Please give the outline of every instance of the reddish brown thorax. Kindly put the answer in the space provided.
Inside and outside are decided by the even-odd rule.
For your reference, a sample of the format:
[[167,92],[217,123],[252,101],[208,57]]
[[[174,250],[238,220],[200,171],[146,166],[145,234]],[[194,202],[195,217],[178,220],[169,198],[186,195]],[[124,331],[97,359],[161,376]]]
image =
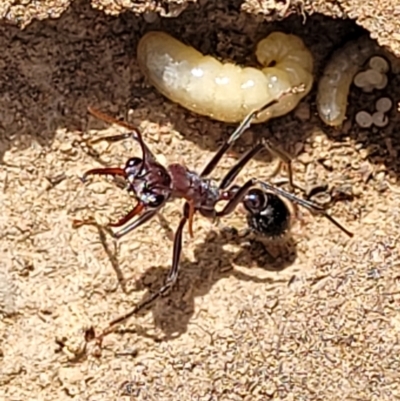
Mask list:
[[168,170],[171,177],[172,178],[173,194],[174,197],[183,197],[183,195],[187,193],[191,185],[191,181],[188,175],[188,169],[182,165],[178,164],[179,163],[175,163],[168,166]]
[[173,197],[179,198],[183,198],[192,202],[193,206],[197,209],[212,209],[220,199],[220,191],[214,180],[199,176],[199,174],[187,169],[186,167],[179,164],[171,164],[168,169],[172,179]]

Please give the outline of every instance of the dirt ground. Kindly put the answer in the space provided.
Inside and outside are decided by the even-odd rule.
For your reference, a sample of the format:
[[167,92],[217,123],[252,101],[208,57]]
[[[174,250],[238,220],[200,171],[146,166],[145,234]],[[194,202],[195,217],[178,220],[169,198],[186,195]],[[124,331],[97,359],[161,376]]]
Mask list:
[[[305,16],[317,13],[334,18],[349,18],[370,32],[372,37],[382,46],[388,47],[394,54],[400,57],[400,8],[398,0],[310,0],[244,0],[240,1],[234,0],[243,11],[256,15],[262,15],[269,21],[281,20],[295,13]],[[94,8],[101,10],[110,15],[118,15],[127,11],[151,18],[158,14],[162,17],[171,18],[178,17],[189,6],[194,4],[205,5],[209,0],[88,0]],[[49,18],[58,18],[75,0],[2,0],[0,7],[0,18],[24,28],[35,20],[43,20]]]
[[[257,40],[277,28],[300,35],[315,55],[317,78],[330,52],[360,30],[354,23],[312,15],[304,25],[301,17],[293,16],[280,23],[262,24],[258,18],[240,12],[239,3],[226,6],[210,4],[189,6],[179,19],[157,20],[150,24],[130,13],[110,17],[84,3],[76,2],[57,20],[35,21],[23,30],[4,24],[0,26],[2,55],[0,62],[0,233],[0,400],[172,400],[179,396],[184,400],[400,400],[398,377],[400,366],[400,263],[398,242],[400,225],[399,113],[393,108],[390,125],[383,130],[361,130],[351,122],[355,111],[372,107],[377,95],[351,91],[348,121],[340,131],[324,127],[316,113],[314,89],[294,113],[250,130],[216,171],[215,178],[220,178],[243,151],[249,148],[255,136],[268,135],[294,157],[295,180],[309,188],[327,183],[329,188],[324,198],[340,199],[330,205],[329,212],[357,235],[351,240],[329,222],[303,211],[288,243],[271,249],[238,234],[247,224],[240,210],[217,226],[197,216],[194,240],[185,232],[183,257],[178,286],[141,316],[130,319],[118,332],[106,337],[100,358],[94,355],[92,344],[83,352],[83,331],[91,325],[98,329],[161,286],[171,262],[172,246],[169,230],[176,228],[181,211],[180,201],[167,205],[162,215],[170,227],[160,218],[115,243],[94,227],[72,228],[72,219],[93,216],[100,222],[115,221],[133,205],[127,194],[108,179],[93,179],[84,185],[79,179],[83,172],[102,163],[117,166],[139,150],[129,140],[108,147],[104,142],[94,145],[102,160],[95,159],[82,140],[86,137],[94,138],[116,130],[87,116],[86,108],[90,105],[140,126],[151,149],[165,162],[182,161],[196,170],[201,168],[234,127],[194,115],[163,98],[145,82],[135,63],[136,44],[144,32],[158,28],[172,33],[205,52],[241,62],[250,58]],[[240,183],[252,176],[266,178],[274,165],[264,153],[239,178]],[[391,76],[390,84],[384,93],[400,101],[400,77]]]

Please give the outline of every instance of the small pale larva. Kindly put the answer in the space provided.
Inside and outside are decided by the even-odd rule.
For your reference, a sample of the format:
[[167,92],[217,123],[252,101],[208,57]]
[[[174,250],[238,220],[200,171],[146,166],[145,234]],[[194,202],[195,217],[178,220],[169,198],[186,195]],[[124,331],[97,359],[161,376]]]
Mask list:
[[[347,99],[351,84],[355,76],[372,56],[383,54],[390,61],[391,67],[394,73],[398,73],[400,64],[398,59],[386,52],[374,41],[367,37],[361,37],[361,38],[347,43],[344,47],[335,52],[327,64],[318,85],[317,100],[317,109],[322,120],[327,124],[331,126],[338,126],[342,124],[345,118],[347,106]],[[383,75],[382,81],[379,85],[373,86],[377,89],[383,89],[387,84],[387,76]],[[364,76],[357,77],[357,82],[363,84]],[[364,89],[369,89],[368,84]]]
[[230,63],[222,63],[213,57],[202,54],[192,47],[186,45],[164,32],[153,31],[144,35],[138,43],[137,58],[140,69],[152,85],[167,98],[198,114],[208,116],[216,120],[232,123],[240,122],[251,112],[277,97],[282,92],[292,87],[304,84],[304,91],[286,96],[275,105],[259,115],[255,123],[260,123],[288,113],[296,107],[301,99],[309,93],[313,82],[313,57],[300,38],[294,35],[278,32],[274,32],[257,44],[256,57],[263,68],[243,67]]

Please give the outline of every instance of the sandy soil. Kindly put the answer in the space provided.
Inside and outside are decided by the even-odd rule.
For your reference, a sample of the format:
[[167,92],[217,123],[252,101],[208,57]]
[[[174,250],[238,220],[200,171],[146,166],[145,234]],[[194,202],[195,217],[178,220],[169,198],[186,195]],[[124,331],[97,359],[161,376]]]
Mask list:
[[[248,242],[235,233],[246,225],[240,211],[217,227],[199,217],[195,221],[196,236],[192,240],[187,233],[179,282],[171,294],[106,338],[99,358],[91,345],[84,350],[84,330],[92,325],[98,329],[161,286],[170,265],[172,246],[169,228],[158,219],[116,243],[91,226],[73,230],[72,219],[93,216],[101,222],[115,221],[131,207],[130,197],[110,180],[94,179],[83,185],[79,178],[85,170],[101,164],[119,165],[139,150],[129,141],[109,146],[101,142],[94,147],[102,159],[97,161],[82,140],[86,137],[96,137],[116,131],[86,115],[88,104],[140,126],[151,149],[166,161],[183,161],[189,166],[200,170],[233,127],[194,115],[166,100],[146,84],[135,63],[135,49],[139,38],[146,30],[161,29],[174,33],[205,52],[242,62],[251,55],[255,41],[277,27],[301,35],[315,56],[317,77],[329,53],[359,29],[353,23],[313,16],[303,26],[301,18],[295,16],[274,25],[261,24],[252,15],[239,14],[240,6],[191,6],[176,20],[157,20],[151,25],[130,13],[112,17],[76,2],[57,20],[36,21],[22,31],[15,27],[1,25],[1,49],[6,49],[0,62],[0,185],[1,212],[0,227],[0,400],[172,400],[179,394],[183,400],[399,400],[398,379],[400,347],[399,204],[399,114],[392,110],[391,123],[385,130],[362,131],[350,122],[341,130],[326,129],[316,114],[314,90],[293,114],[250,130],[255,135],[269,135],[294,157],[295,179],[308,187],[328,183],[328,197],[339,198],[328,210],[357,235],[351,241],[326,220],[302,212],[302,224],[295,225],[290,242],[294,253],[281,252],[275,260],[259,242]],[[273,166],[264,153],[240,176],[240,182],[252,176],[266,177]],[[218,179],[253,141],[250,131],[215,173]],[[376,96],[351,92],[349,115],[365,106],[371,108]],[[162,215],[173,230],[178,225],[181,203],[169,204]],[[399,77],[392,77],[386,93],[399,102]]]

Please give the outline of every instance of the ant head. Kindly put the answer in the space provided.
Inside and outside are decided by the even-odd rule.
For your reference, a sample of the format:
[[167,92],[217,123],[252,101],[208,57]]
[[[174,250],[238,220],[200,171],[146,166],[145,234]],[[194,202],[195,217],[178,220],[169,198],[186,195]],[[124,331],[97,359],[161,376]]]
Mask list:
[[144,160],[137,157],[128,159],[124,169],[128,183],[128,190],[134,193],[136,198],[144,205],[153,208],[159,208],[168,200],[172,192],[171,185],[172,180],[165,167],[151,159]]

